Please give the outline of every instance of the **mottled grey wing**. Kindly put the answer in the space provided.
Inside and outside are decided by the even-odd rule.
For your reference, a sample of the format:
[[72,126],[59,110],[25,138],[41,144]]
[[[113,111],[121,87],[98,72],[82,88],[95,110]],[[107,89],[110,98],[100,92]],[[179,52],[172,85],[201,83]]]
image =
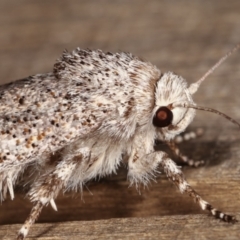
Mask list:
[[30,160],[46,152],[53,152],[63,147],[80,138],[91,137],[91,134],[101,134],[110,136],[120,132],[124,135],[124,123],[131,124],[127,115],[129,115],[129,106],[132,105],[132,98],[131,94],[135,90],[131,86],[127,70],[129,64],[132,60],[132,56],[125,54],[104,54],[100,51],[85,51],[78,49],[70,54],[65,52],[60,60],[58,60],[54,67],[54,73],[44,74],[39,74],[7,85],[1,86],[0,91],[1,101],[0,112],[1,141],[0,146],[1,156],[0,161],[9,162]]

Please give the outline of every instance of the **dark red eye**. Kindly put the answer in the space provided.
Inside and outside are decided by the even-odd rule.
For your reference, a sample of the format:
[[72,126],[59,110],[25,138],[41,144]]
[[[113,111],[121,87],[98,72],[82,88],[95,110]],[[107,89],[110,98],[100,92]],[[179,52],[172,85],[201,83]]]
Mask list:
[[169,108],[165,107],[161,107],[157,110],[152,122],[155,127],[160,127],[160,128],[169,126],[172,123],[173,115],[172,111]]

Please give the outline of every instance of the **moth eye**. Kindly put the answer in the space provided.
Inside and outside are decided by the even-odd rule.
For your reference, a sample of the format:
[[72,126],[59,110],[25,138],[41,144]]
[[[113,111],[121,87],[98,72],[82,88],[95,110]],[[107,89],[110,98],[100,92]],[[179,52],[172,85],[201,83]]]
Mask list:
[[172,122],[173,118],[173,114],[171,110],[169,108],[165,107],[161,107],[157,110],[152,122],[155,127],[160,127],[160,128],[169,126]]

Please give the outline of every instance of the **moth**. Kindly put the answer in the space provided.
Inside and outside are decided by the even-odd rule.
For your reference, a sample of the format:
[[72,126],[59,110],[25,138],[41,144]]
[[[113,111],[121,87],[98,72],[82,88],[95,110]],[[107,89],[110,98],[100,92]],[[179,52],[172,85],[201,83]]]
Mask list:
[[[223,61],[240,47],[239,44],[222,58],[199,80],[189,86],[183,78],[171,72],[163,73],[155,66],[129,53],[105,53],[100,50],[85,50],[78,48],[71,52],[65,51],[56,62],[51,73],[39,74],[1,86],[0,89],[0,200],[4,201],[9,193],[11,199],[14,199],[14,187],[25,171],[34,175],[29,179],[30,189],[28,195],[33,205],[31,212],[17,235],[18,240],[25,238],[44,207],[49,204],[57,211],[55,200],[61,190],[82,190],[83,186],[91,179],[104,176],[115,172],[123,159],[127,159],[128,167],[128,178],[131,185],[147,184],[158,173],[157,169],[160,164],[171,182],[175,184],[181,193],[187,193],[199,204],[202,210],[207,210],[214,216],[224,221],[233,223],[237,221],[235,217],[219,211],[206,201],[188,184],[181,170],[171,158],[163,151],[154,151],[154,144],[157,139],[163,141],[189,165],[197,166],[202,163],[190,160],[180,152],[176,144],[176,137],[185,130],[194,118],[196,110],[203,110],[213,112],[223,116],[239,126],[237,122],[224,114],[213,109],[201,107],[194,102],[192,97],[200,85]],[[189,135],[185,134],[186,138],[195,137],[196,133]]]

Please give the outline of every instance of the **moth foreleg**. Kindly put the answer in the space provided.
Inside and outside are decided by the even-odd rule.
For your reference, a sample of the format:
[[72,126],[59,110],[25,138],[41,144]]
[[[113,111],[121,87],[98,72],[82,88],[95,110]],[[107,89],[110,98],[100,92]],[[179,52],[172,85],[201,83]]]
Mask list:
[[182,163],[186,164],[191,167],[198,167],[204,164],[204,161],[203,160],[197,161],[193,161],[195,160],[191,159],[185,155],[181,153],[180,149],[178,147],[175,143],[174,141],[169,141],[171,142],[167,142],[167,144],[169,147],[179,159]]
[[[155,152],[150,153],[148,154],[144,154],[144,148],[135,148],[137,149],[133,149],[128,161],[128,178],[130,182],[130,185],[134,185],[138,188],[139,183],[140,184],[144,184],[142,185],[147,186],[150,181],[155,179],[157,173],[159,173],[158,171],[158,167],[159,163],[161,160],[161,158],[155,158]],[[162,154],[162,156],[166,153],[160,152],[158,152],[158,154]]]
[[182,172],[179,167],[175,164],[175,162],[170,159],[166,157],[164,157],[161,162],[162,168],[163,166],[164,171],[169,179],[171,181],[177,186],[181,193],[186,193],[196,201],[200,206],[202,210],[207,210],[215,217],[224,221],[233,223],[237,221],[235,217],[224,213],[220,211],[215,208],[209,203],[202,199],[202,198],[188,183],[185,179]]
[[180,143],[194,139],[195,139],[202,136],[203,134],[203,129],[201,128],[199,128],[194,131],[187,132],[177,136],[174,138],[174,142],[178,144],[179,143]]

